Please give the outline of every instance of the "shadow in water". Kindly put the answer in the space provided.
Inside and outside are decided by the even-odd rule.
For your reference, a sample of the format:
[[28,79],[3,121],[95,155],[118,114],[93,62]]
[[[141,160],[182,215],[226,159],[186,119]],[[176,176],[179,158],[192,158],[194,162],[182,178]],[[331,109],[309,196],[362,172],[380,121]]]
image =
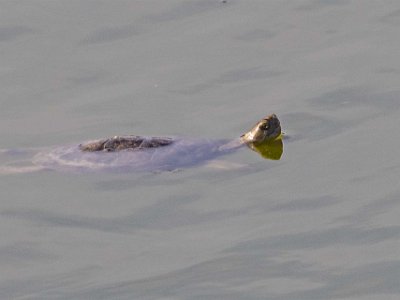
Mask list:
[[0,42],[9,41],[15,40],[17,38],[24,35],[31,34],[35,32],[32,28],[25,26],[9,26],[7,27],[0,27]]
[[275,250],[278,251],[290,251],[303,249],[318,249],[339,244],[343,245],[352,246],[369,245],[382,242],[389,240],[398,240],[400,237],[400,226],[389,226],[377,228],[372,228],[366,229],[350,226],[343,226],[341,227],[328,229],[326,230],[310,232],[301,232],[275,236],[266,238],[252,240],[239,243],[227,251],[230,253],[246,253],[250,252],[255,253]]
[[[61,299],[81,298],[106,299],[130,299],[134,298],[159,299],[166,296],[173,298],[177,296],[187,299],[224,299],[235,300],[244,299],[255,300],[268,299],[281,300],[302,299],[306,300],[317,299],[341,299],[349,297],[387,294],[396,295],[400,292],[397,276],[400,265],[398,261],[384,261],[346,270],[338,274],[330,269],[317,270],[311,265],[296,261],[280,262],[247,255],[231,255],[198,263],[170,272],[137,280],[123,280],[106,285],[75,290],[66,290]],[[307,289],[299,290],[285,287],[285,291],[271,291],[271,286],[261,291],[257,291],[253,284],[261,279],[271,280],[284,277],[288,278],[289,282],[302,282],[314,285]],[[283,287],[275,287],[279,290]],[[233,285],[238,288],[233,289]]]
[[221,74],[216,78],[209,79],[209,80],[176,90],[173,90],[173,92],[188,95],[196,94],[221,85],[228,84],[240,83],[245,81],[249,81],[266,80],[280,76],[284,73],[279,70],[274,70],[266,69],[258,66],[256,67],[244,68],[240,68],[228,71]]
[[327,92],[319,96],[309,100],[309,103],[316,107],[332,110],[340,110],[347,109],[350,107],[364,107],[369,106],[374,108],[378,111],[395,111],[399,109],[400,90],[390,90],[385,92],[375,91],[367,87],[349,87],[347,88],[341,88]]

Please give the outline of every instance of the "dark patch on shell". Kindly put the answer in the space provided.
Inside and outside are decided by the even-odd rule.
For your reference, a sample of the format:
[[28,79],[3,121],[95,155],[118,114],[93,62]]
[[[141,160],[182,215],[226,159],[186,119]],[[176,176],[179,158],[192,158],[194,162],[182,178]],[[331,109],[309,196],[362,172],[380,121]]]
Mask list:
[[161,147],[169,145],[173,143],[173,139],[169,138],[161,137],[153,137],[149,138],[138,136],[114,136],[116,137],[94,141],[79,145],[80,149],[83,151],[91,152],[98,151],[106,151],[110,152],[124,150],[136,150]]

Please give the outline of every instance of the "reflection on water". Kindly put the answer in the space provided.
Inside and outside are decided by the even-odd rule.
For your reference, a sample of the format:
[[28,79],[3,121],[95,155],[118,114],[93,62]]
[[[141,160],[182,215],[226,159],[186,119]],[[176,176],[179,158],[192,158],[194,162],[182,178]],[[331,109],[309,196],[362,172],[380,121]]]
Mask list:
[[260,154],[262,158],[273,160],[280,160],[281,157],[283,153],[283,143],[282,138],[279,138],[272,141],[268,141],[261,143],[248,143],[247,146],[254,151]]

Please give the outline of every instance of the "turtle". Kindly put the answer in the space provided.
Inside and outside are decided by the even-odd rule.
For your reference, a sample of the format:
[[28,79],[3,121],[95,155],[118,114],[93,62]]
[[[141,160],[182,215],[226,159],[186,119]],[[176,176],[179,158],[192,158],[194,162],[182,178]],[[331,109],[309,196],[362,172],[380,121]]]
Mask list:
[[281,125],[279,119],[274,113],[259,120],[250,130],[234,140],[216,140],[201,138],[177,137],[150,137],[134,135],[126,135],[87,141],[83,143],[58,147],[37,153],[32,160],[35,167],[30,166],[27,170],[48,169],[67,171],[91,171],[100,170],[123,171],[170,171],[192,166],[214,159],[221,155],[229,153],[245,145],[260,154],[265,158],[277,160],[281,157],[283,149]]

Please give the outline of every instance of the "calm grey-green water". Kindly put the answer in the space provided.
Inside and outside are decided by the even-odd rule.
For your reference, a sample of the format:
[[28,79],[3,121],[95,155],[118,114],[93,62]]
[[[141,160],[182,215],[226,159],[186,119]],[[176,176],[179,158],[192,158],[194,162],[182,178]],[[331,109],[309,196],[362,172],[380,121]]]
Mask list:
[[[242,0],[144,1],[2,1],[0,13],[0,149],[30,150],[77,143],[85,140],[123,134],[167,135],[212,138],[235,138],[247,130],[260,118],[272,112],[277,114],[287,135],[281,161],[264,160],[256,153],[244,148],[215,162],[169,172],[92,173],[86,174],[52,171],[2,173],[0,180],[0,299],[269,299],[292,300],[333,299],[400,299],[400,169],[398,128],[400,124],[400,3],[396,1],[247,1]],[[1,151],[1,167],[28,161],[31,153]]]

